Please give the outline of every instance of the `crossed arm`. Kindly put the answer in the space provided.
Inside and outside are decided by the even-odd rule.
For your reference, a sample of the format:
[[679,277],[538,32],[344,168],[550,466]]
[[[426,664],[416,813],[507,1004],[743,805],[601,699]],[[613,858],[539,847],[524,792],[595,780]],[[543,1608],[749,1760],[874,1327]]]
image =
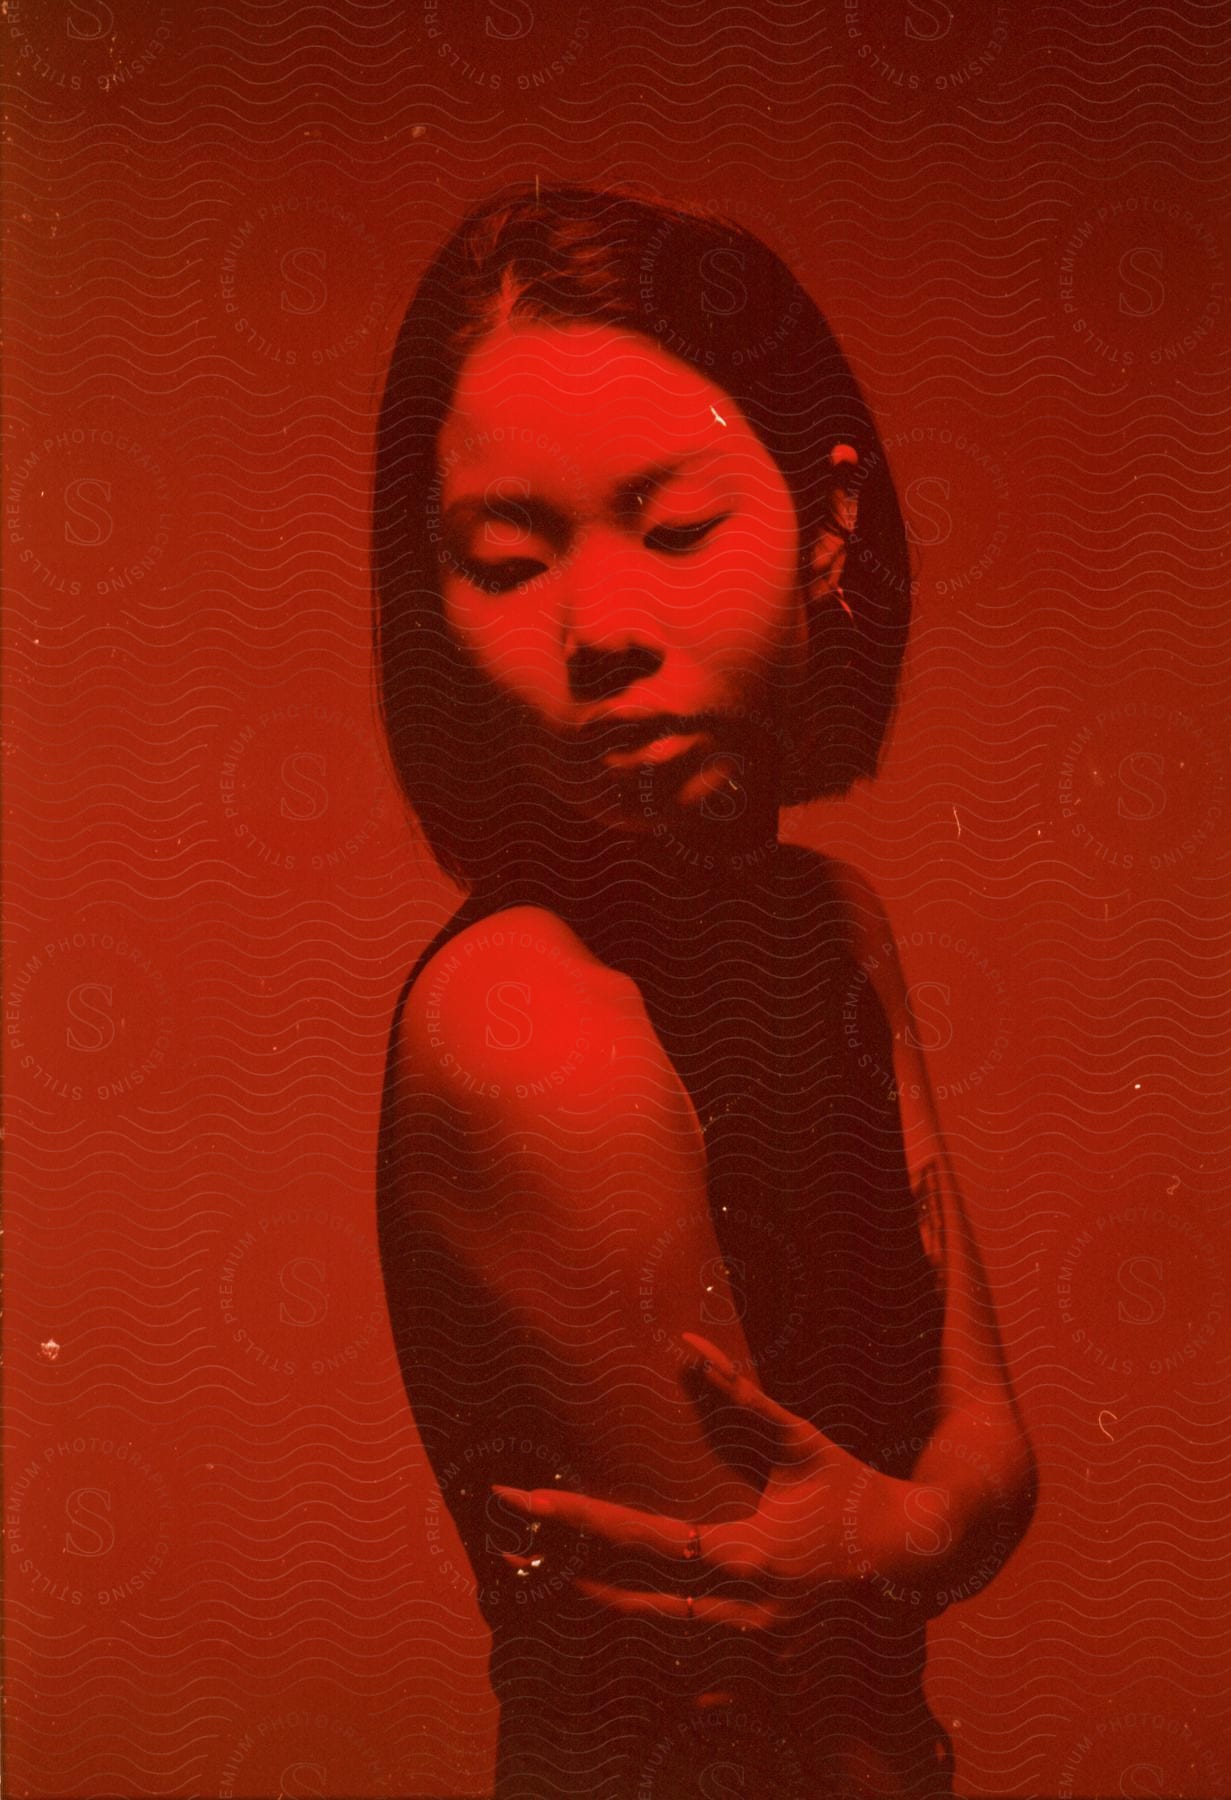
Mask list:
[[[672,1320],[674,1343],[646,1344],[619,1273],[656,1230],[687,1215],[695,1241],[676,1233],[681,1269],[717,1256],[704,1222],[704,1148],[694,1113],[630,987],[601,967],[547,914],[520,921],[553,951],[514,971],[455,940],[461,960],[443,1019],[410,1011],[402,1051],[443,1109],[475,1108],[469,1126],[495,1151],[476,1166],[476,1213],[501,1227],[496,1235],[459,1221],[457,1250],[526,1322],[527,1363],[518,1378],[536,1380],[535,1345],[541,1346],[544,1381],[567,1367],[579,1430],[588,1418],[621,1422],[596,1444],[591,1466],[610,1470],[602,1493],[494,1487],[512,1510],[644,1555],[647,1580],[635,1588],[590,1581],[576,1583],[601,1608],[631,1614],[706,1618],[713,1625],[764,1634],[780,1655],[796,1654],[835,1585],[902,1599],[932,1615],[987,1584],[1020,1540],[1034,1508],[1034,1464],[1011,1387],[986,1278],[940,1133],[888,924],[871,889],[850,871],[847,896],[857,955],[869,970],[893,1031],[904,1136],[923,1240],[945,1290],[938,1422],[907,1480],[895,1479],[850,1455],[807,1421],[777,1405],[744,1370],[751,1366],[738,1322],[716,1344],[694,1335],[684,1314]],[[552,1032],[570,1032],[583,995],[588,1037],[601,1047],[561,1095],[540,1097],[528,1111],[511,1096],[536,1084],[515,1079],[500,1040],[480,1031],[482,1004],[498,975],[516,981],[527,1016],[536,1022],[531,1057],[555,1058]],[[680,1375],[682,1360],[691,1364],[714,1396],[764,1433],[771,1472],[760,1491],[718,1460]],[[522,1236],[532,1255],[535,1240],[550,1241],[556,1268],[610,1269],[611,1313],[589,1321],[567,1300],[531,1308],[517,1290]],[[484,1073],[460,1096],[450,1069],[459,1063]]]

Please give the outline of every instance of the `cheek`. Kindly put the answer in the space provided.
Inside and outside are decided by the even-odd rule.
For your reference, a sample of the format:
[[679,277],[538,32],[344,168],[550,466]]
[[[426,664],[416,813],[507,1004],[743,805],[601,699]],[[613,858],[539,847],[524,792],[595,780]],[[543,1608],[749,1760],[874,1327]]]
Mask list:
[[457,583],[446,581],[443,596],[446,621],[454,636],[488,678],[498,687],[525,699],[553,698],[562,685],[562,665],[558,638],[548,605],[536,599],[533,592],[521,596],[517,602],[491,600]]
[[723,555],[700,573],[693,594],[695,604],[688,609],[694,641],[704,656],[725,664],[750,664],[777,657],[796,637],[801,604],[797,576],[797,551],[794,537],[751,530],[735,534],[723,547]]

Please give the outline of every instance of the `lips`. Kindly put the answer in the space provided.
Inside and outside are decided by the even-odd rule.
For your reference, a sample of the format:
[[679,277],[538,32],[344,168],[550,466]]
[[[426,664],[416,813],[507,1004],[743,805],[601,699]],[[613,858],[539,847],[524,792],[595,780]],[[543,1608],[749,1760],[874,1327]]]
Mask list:
[[663,760],[685,747],[685,740],[689,746],[708,734],[710,723],[704,716],[659,713],[636,716],[602,715],[587,722],[576,734],[576,746],[586,759],[607,762],[615,766],[644,760],[649,753],[652,760]]
[[652,739],[630,750],[606,752],[601,759],[607,767],[618,770],[659,765],[669,762],[694,750],[704,741],[704,733],[669,733]]

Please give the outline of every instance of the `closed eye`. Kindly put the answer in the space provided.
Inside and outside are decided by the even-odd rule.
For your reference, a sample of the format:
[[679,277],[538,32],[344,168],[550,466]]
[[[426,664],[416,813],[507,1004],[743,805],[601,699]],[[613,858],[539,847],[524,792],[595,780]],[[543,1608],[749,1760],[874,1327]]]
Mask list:
[[460,563],[461,571],[467,581],[484,593],[499,594],[509,592],[546,572],[546,564],[535,559],[517,558],[495,563],[483,563],[466,560]]
[[652,549],[670,555],[682,555],[699,546],[714,529],[730,517],[730,513],[724,513],[704,520],[680,523],[665,523],[652,528],[644,537],[645,544]]

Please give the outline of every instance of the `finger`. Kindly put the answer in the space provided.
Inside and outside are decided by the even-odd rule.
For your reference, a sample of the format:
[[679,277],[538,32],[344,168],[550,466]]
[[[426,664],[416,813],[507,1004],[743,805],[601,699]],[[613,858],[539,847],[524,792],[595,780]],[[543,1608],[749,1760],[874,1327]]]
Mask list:
[[702,1358],[703,1364],[707,1364],[730,1379],[735,1377],[736,1371],[733,1363],[720,1348],[699,1334],[686,1332],[681,1334],[682,1341],[690,1346],[697,1355]]
[[621,1588],[577,1577],[573,1583],[575,1589],[608,1609],[629,1616],[648,1617],[720,1626],[739,1631],[768,1631],[776,1622],[774,1612],[768,1607],[757,1603],[736,1601],[705,1595],[695,1596],[690,1604],[687,1596]]
[[616,1546],[647,1548],[666,1556],[695,1560],[698,1555],[693,1527],[686,1521],[642,1511],[575,1492],[555,1489],[529,1491],[493,1485],[492,1491],[504,1501],[529,1516],[559,1522]]
[[780,1438],[785,1453],[793,1457],[813,1454],[830,1446],[830,1441],[807,1420],[787,1409],[771,1398],[751,1375],[739,1372],[729,1358],[708,1340],[698,1334],[684,1333],[681,1338],[702,1358],[701,1370],[714,1385],[735,1403],[754,1413],[774,1427]]

